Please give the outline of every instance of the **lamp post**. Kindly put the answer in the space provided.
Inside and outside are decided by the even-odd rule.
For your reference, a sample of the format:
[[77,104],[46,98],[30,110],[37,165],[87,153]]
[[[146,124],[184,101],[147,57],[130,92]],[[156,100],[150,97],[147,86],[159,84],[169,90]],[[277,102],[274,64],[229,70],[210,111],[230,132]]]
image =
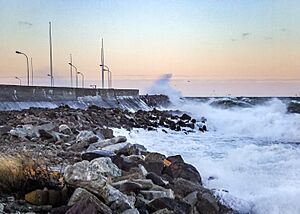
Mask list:
[[33,87],[33,67],[32,56],[31,59],[31,84]]
[[50,86],[53,87],[54,85],[54,79],[52,75],[51,74],[47,74],[48,77],[50,77]]
[[27,61],[27,84],[29,87],[29,65],[28,56],[26,54],[19,51],[16,51],[16,54],[21,54],[25,56]]
[[[72,54],[70,54],[70,62],[69,65],[70,65],[70,79],[71,79],[71,88],[73,88],[73,72],[72,72]],[[71,64],[70,64],[71,63]]]
[[82,88],[84,88],[84,74],[81,72],[77,72],[77,74],[80,74],[82,78]]
[[100,64],[102,65],[99,66],[105,68],[103,70],[108,72],[108,88],[111,88],[112,86],[112,77],[111,72],[108,66]]
[[76,80],[76,88],[78,88],[78,71],[76,67],[77,66],[75,66],[71,63],[67,63],[71,66],[74,67],[76,71],[76,76],[75,74]]
[[15,77],[15,79],[19,80],[19,84],[21,87],[22,83],[22,82],[20,78],[19,77]]

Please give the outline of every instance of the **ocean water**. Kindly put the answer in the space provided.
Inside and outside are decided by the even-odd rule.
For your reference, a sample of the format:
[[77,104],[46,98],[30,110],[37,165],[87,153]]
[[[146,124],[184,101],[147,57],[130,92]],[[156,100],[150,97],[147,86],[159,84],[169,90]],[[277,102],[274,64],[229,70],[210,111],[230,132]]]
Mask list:
[[[173,100],[174,105],[170,109],[178,109],[187,112],[199,121],[202,116],[207,118],[208,132],[203,133],[199,131],[187,135],[182,132],[169,131],[165,133],[160,130],[148,132],[137,128],[130,132],[118,129],[114,130],[116,134],[124,135],[128,137],[129,142],[142,144],[146,146],[148,150],[160,152],[169,155],[181,154],[186,161],[196,166],[202,177],[204,185],[213,190],[221,199],[224,204],[228,205],[242,213],[273,214],[281,213],[294,214],[300,214],[300,114],[287,114],[287,105],[284,100],[275,98],[256,103],[250,98],[244,100],[252,105],[243,105],[232,98],[212,98],[210,99],[179,99]],[[221,105],[212,105],[217,101],[224,101],[224,99],[239,103],[235,107],[225,108]]]

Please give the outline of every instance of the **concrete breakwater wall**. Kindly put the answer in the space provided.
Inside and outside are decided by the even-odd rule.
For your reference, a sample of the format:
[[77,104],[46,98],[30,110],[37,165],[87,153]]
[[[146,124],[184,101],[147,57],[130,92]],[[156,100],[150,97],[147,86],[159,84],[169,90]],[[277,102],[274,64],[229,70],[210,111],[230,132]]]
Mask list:
[[75,108],[85,108],[91,105],[96,105],[102,107],[138,108],[145,104],[140,102],[138,89],[87,89],[79,88],[57,87],[31,86],[2,85],[0,86],[0,110],[17,110],[26,109],[31,107],[54,108],[60,105],[65,104]]
[[46,101],[76,101],[79,97],[94,96],[99,96],[105,98],[128,96],[135,97],[139,96],[139,90],[135,89],[88,89],[78,88],[56,87],[29,86],[2,85],[0,85],[0,102],[23,102]]

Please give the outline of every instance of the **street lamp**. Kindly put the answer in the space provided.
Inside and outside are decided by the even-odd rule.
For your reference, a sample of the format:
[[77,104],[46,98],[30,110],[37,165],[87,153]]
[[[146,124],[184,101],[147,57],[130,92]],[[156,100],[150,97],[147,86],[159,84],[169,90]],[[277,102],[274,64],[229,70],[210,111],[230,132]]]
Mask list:
[[82,88],[84,88],[84,74],[80,72],[77,72],[77,74],[80,74],[82,78]]
[[74,67],[76,71],[76,76],[75,74],[76,80],[76,88],[78,88],[78,71],[76,67],[77,66],[75,66],[71,63],[67,63],[71,66]]
[[19,77],[15,77],[15,79],[19,80],[19,84],[21,87],[22,83],[22,82],[20,78]]
[[27,61],[27,84],[29,87],[29,65],[28,56],[26,54],[19,51],[14,52],[17,54],[21,54],[25,56]]
[[104,66],[104,71],[107,71],[108,73],[108,88],[111,88],[112,86],[112,77],[111,72],[108,66],[104,65],[101,64],[100,67]]
[[47,74],[48,77],[50,77],[50,85],[51,87],[54,86],[54,79],[52,75],[51,74]]

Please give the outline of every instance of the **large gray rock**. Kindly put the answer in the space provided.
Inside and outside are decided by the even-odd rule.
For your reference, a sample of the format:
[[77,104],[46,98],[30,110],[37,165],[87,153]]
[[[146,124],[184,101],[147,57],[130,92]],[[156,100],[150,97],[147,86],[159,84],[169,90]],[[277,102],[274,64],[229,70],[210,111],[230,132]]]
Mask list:
[[97,165],[96,167],[88,161],[83,161],[79,162],[74,164],[75,165],[70,165],[66,167],[64,175],[64,178],[67,184],[77,187],[80,187],[85,188],[94,193],[99,195],[101,190],[105,185],[107,181],[107,178],[101,173],[103,172],[96,170],[98,169]]
[[70,199],[68,203],[68,206],[72,206],[78,202],[83,199],[88,199],[94,203],[97,207],[98,214],[99,213],[111,214],[112,212],[110,208],[102,202],[94,195],[86,190],[82,188],[77,188],[74,192]]
[[76,140],[77,142],[81,142],[82,141],[92,143],[97,142],[99,139],[100,138],[91,131],[82,131],[77,135]]
[[139,192],[144,196],[145,199],[150,200],[151,200],[164,197],[173,198],[174,198],[174,194],[171,191],[173,190],[160,191],[154,190],[150,190],[146,191],[143,190]]
[[121,143],[123,143],[127,141],[127,138],[124,136],[118,136],[110,139],[99,141],[94,143],[89,146],[88,151],[97,149],[101,149],[107,146],[116,144]]
[[139,210],[135,208],[133,209],[129,209],[122,212],[121,214],[138,214],[141,212],[137,211]]
[[116,210],[120,210],[125,211],[123,210],[134,208],[134,206],[135,200],[124,194],[115,188],[108,184],[101,189],[100,196],[104,199],[107,204],[113,203],[111,207],[112,209]]
[[125,142],[122,143],[119,143],[111,145],[109,145],[101,148],[104,150],[110,151],[113,152],[118,153],[119,150],[121,150],[126,147],[132,144]]
[[66,135],[71,135],[72,133],[72,132],[69,126],[65,124],[63,124],[59,126],[59,132]]
[[121,181],[120,181],[110,184],[114,187],[120,191],[124,193],[128,193],[133,192],[137,194],[139,191],[143,189],[143,186],[141,184],[131,181],[127,180],[123,180]]
[[117,176],[121,176],[122,172],[121,171],[112,161],[109,157],[99,157],[101,158],[97,158],[91,161],[90,164],[91,164],[93,169],[99,172],[103,175],[107,177],[108,176],[116,177]]
[[196,206],[197,210],[202,214],[218,214],[220,210],[220,208],[218,204],[217,199],[210,193],[204,193],[198,192],[197,196],[198,202],[197,200]]

